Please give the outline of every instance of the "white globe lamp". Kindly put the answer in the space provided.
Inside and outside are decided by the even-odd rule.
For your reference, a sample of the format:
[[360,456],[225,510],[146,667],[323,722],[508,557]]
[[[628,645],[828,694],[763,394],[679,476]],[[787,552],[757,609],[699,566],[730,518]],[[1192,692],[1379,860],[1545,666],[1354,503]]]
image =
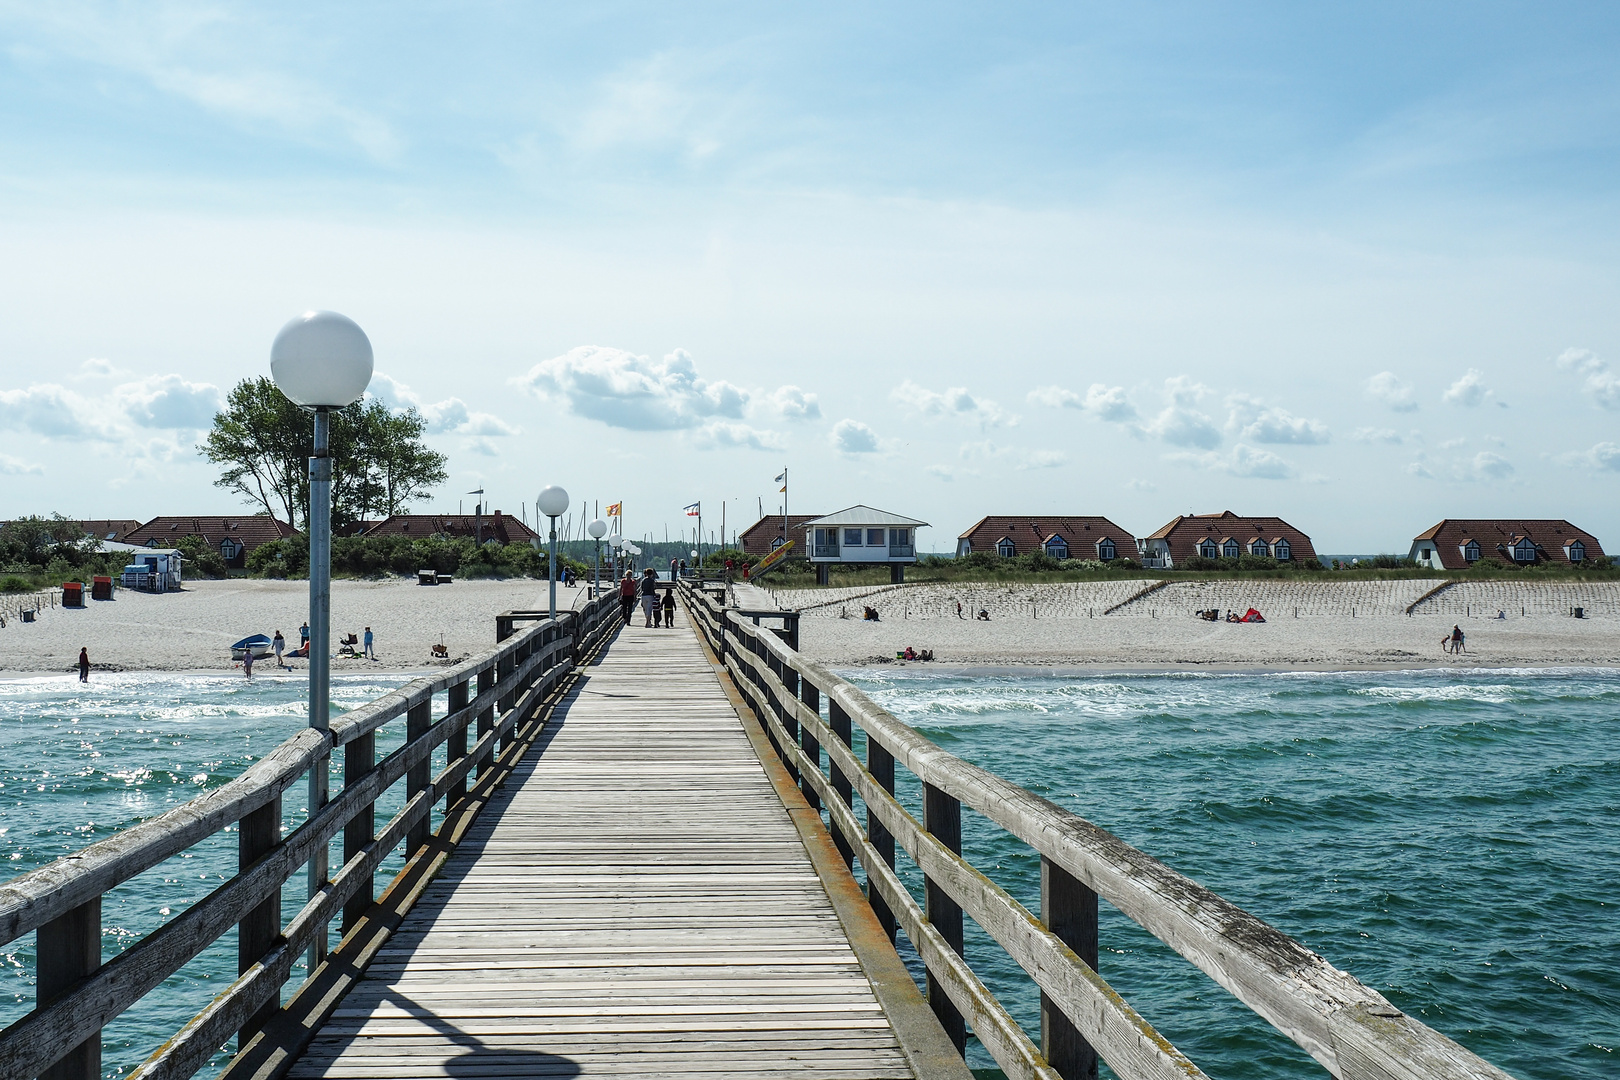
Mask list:
[[606,535],[608,527],[605,521],[601,519],[596,519],[589,523],[587,527],[588,534],[594,539],[598,541]]
[[608,526],[604,520],[598,518],[591,521],[587,527],[588,534],[592,537],[595,547],[591,599],[596,599],[600,592],[600,550],[602,538],[607,534]]
[[550,485],[543,489],[536,498],[536,506],[539,512],[550,518],[549,542],[549,577],[550,617],[554,622],[556,618],[557,534],[557,518],[567,511],[572,502],[566,490],[557,485]]
[[271,344],[271,374],[278,388],[292,401],[307,408],[342,408],[358,400],[365,392],[374,371],[374,353],[368,337],[356,323],[342,314],[329,311],[309,311],[285,324]]

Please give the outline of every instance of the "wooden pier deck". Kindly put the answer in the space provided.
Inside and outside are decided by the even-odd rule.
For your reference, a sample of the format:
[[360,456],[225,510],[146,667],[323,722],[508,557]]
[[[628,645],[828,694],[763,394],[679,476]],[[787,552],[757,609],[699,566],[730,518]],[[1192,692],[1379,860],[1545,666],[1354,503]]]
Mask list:
[[638,616],[584,674],[506,787],[289,1074],[295,1077],[565,1077],[569,1076],[901,1078],[916,1075],[806,848],[707,655],[683,617],[676,629],[643,629]]

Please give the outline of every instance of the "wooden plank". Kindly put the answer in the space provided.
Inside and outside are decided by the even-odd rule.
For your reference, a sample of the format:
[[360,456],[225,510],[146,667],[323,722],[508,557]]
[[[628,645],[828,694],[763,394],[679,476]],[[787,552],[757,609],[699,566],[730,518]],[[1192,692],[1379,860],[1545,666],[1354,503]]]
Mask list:
[[797,833],[692,633],[631,626],[572,689],[537,743],[311,1045],[289,1075],[339,1077],[650,1075],[700,1078],[775,1076],[899,1078],[913,1075]]

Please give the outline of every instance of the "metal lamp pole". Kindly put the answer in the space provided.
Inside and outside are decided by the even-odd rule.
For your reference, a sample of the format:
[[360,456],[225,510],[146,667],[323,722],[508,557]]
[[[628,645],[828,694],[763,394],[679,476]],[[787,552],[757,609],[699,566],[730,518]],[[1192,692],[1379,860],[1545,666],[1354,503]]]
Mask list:
[[550,519],[549,536],[549,613],[552,620],[556,620],[557,534],[557,518],[567,511],[572,501],[564,488],[553,485],[547,487],[540,492],[536,500],[537,509]]
[[602,538],[606,533],[608,528],[606,522],[598,518],[589,523],[587,530],[594,542],[595,550],[591,599],[596,599],[600,592],[600,551]]
[[[373,373],[374,357],[370,341],[358,325],[343,315],[327,311],[309,311],[285,324],[271,346],[271,373],[279,389],[291,401],[314,412],[313,454],[309,460],[310,503],[307,518],[310,554],[309,714],[308,727],[323,732],[330,731],[330,588],[332,463],[329,451],[331,412],[353,403],[363,395]],[[323,754],[310,768],[308,814],[312,817],[329,799],[330,755]],[[328,883],[327,847],[322,844],[312,856],[308,868],[308,890],[312,898]],[[322,933],[311,946],[309,960],[312,968],[326,956],[326,937]]]

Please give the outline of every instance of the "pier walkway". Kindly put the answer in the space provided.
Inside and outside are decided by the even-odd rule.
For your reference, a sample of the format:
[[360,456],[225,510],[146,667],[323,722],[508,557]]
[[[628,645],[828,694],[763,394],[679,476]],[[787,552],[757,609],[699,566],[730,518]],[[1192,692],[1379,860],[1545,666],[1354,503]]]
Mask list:
[[915,1075],[785,807],[755,752],[736,711],[690,627],[643,629],[638,617],[578,679],[540,738],[441,873],[291,1071],[293,1077],[640,1076],[895,1078]]

